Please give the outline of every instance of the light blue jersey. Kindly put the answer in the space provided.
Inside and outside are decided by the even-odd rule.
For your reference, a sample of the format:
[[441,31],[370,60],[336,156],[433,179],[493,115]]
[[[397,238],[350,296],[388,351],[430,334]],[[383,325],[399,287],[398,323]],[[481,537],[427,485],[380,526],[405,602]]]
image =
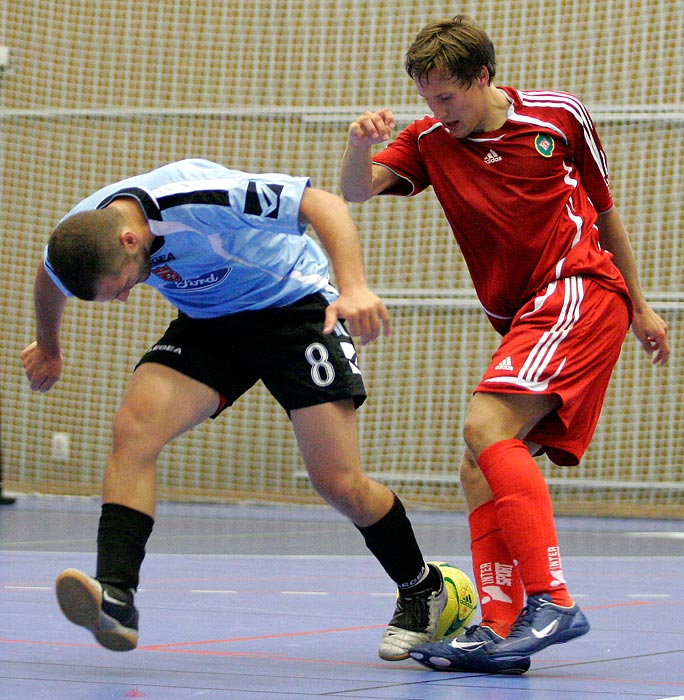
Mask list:
[[[232,170],[207,160],[189,159],[163,166],[151,172],[129,178],[102,188],[79,203],[64,218],[80,211],[102,208],[119,196],[135,197],[145,211],[152,234],[157,237],[151,257],[152,272],[145,283],[154,287],[179,310],[194,318],[214,318],[243,311],[285,306],[315,292],[322,292],[331,303],[338,293],[330,283],[328,261],[323,251],[298,222],[300,203],[306,187],[310,185],[308,178],[273,173],[253,174]],[[69,294],[55,274],[45,250],[45,266],[50,277],[65,294]]]

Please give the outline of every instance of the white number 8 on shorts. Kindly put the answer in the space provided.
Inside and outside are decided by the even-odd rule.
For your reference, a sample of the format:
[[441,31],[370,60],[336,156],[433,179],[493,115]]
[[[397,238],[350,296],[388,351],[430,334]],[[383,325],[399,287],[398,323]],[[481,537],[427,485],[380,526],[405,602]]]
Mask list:
[[319,342],[311,343],[306,349],[305,354],[306,361],[311,365],[311,376],[313,381],[317,386],[324,387],[328,386],[335,380],[335,370],[332,364],[328,362],[329,354],[327,348]]

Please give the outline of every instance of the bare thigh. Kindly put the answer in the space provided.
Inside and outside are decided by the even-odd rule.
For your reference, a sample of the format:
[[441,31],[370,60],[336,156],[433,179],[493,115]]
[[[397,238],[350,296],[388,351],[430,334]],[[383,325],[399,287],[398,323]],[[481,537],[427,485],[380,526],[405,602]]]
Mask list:
[[104,481],[103,498],[104,502],[121,504],[153,516],[156,502],[156,463],[159,452],[171,440],[208,418],[217,409],[219,398],[217,392],[203,384],[168,367],[153,362],[139,367],[134,373],[122,399],[121,406],[115,415],[113,423],[113,446],[107,461]]

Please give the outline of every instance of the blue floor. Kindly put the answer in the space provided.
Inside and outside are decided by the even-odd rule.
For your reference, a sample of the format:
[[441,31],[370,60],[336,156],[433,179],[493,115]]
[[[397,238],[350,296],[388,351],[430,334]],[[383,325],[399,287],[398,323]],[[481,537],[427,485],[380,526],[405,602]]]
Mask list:
[[[71,565],[91,573],[95,566],[94,541],[99,505],[93,500],[19,497],[15,505],[0,508],[0,700],[101,700],[113,698],[146,698],[150,700],[292,698],[315,697],[408,700],[523,700],[684,699],[684,542],[681,522],[559,518],[559,533],[569,587],[593,625],[588,636],[538,653],[525,676],[505,677],[428,671],[412,661],[389,663],[377,658],[377,644],[394,606],[392,585],[374,560],[368,556],[356,530],[333,512],[324,508],[190,505],[162,504],[144,565],[137,603],[141,616],[140,646],[134,652],[116,653],[101,649],[87,632],[66,622],[55,603],[53,585],[56,573]],[[448,560],[470,573],[466,520],[464,514],[410,513],[427,558]]]

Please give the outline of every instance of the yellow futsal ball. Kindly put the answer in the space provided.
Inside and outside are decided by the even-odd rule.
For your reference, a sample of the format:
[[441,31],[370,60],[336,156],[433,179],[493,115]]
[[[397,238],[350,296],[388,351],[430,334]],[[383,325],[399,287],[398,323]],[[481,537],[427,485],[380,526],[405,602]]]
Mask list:
[[440,570],[447,592],[447,603],[439,619],[433,641],[461,634],[470,623],[476,611],[478,598],[476,589],[470,578],[461,570],[445,562],[429,562]]

